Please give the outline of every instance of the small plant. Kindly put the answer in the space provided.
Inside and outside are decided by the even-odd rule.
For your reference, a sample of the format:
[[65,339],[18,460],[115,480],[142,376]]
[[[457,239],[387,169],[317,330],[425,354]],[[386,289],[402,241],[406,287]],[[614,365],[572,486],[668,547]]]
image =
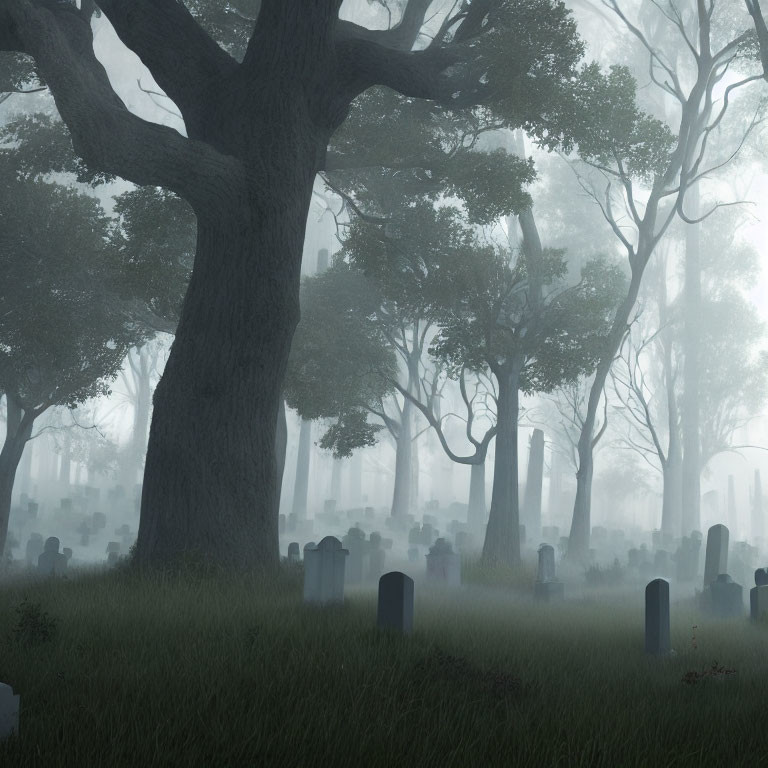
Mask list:
[[17,624],[13,630],[16,641],[27,648],[52,640],[55,636],[57,628],[57,620],[43,611],[39,603],[33,603],[25,598],[15,610],[18,616]]
[[701,673],[694,670],[686,672],[682,678],[682,682],[688,685],[694,685],[706,678],[710,678],[723,680],[730,676],[735,675],[736,670],[719,665],[717,661],[713,661],[712,665],[707,669],[703,667]]

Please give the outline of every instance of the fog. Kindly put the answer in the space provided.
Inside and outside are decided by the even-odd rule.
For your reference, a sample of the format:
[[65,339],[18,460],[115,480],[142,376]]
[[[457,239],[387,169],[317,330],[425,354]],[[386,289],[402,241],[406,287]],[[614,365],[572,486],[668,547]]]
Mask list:
[[[461,670],[464,656],[501,670],[492,691],[519,694],[518,668],[546,687],[538,656],[572,623],[576,645],[598,636],[594,657],[631,646],[631,678],[646,686],[645,656],[664,657],[649,674],[651,698],[667,696],[665,670],[687,685],[732,675],[731,662],[763,681],[768,543],[768,307],[767,29],[756,1],[676,2],[555,0],[346,0],[342,3],[232,2],[138,3],[135,18],[112,2],[12,2],[0,15],[0,424],[0,597],[0,619],[26,584],[52,606],[54,585],[138,573],[226,574],[287,581],[297,607],[342,603],[349,623],[377,620],[378,628],[457,645],[427,656]],[[570,764],[617,765],[618,742],[592,736],[569,752]],[[264,624],[279,632],[282,591],[258,587]],[[0,688],[0,747],[20,715]],[[631,742],[633,766],[683,758],[665,741],[645,764]],[[708,653],[734,656],[699,673],[698,627]],[[528,764],[555,765],[562,733]],[[621,665],[612,659],[605,679],[621,691]],[[505,637],[517,628],[512,656],[499,658]],[[0,654],[0,682],[19,668]],[[220,764],[257,764],[218,750]],[[196,620],[215,621],[216,597]]]

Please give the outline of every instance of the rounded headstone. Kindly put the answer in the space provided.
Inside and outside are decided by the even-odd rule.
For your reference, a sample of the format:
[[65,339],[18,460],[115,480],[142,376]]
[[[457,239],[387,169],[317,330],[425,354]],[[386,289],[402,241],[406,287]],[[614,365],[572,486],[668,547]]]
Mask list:
[[764,568],[760,568],[756,570],[754,575],[755,581],[756,586],[764,586],[768,585],[768,567]]
[[46,552],[58,553],[60,544],[60,540],[56,537],[50,537],[45,541],[44,550]]

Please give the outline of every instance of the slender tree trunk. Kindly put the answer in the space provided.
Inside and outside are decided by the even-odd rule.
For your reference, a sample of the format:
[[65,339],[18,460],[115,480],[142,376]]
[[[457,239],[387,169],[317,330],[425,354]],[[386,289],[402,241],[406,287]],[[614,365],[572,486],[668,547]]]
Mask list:
[[134,371],[134,379],[136,391],[136,399],[134,409],[134,416],[130,450],[124,478],[124,485],[129,489],[140,480],[143,460],[147,446],[150,413],[151,407],[151,372],[150,353],[147,344],[137,352],[137,365]]
[[754,473],[754,486],[752,510],[752,538],[754,546],[758,546],[757,542],[762,539],[764,532],[763,507],[762,491],[760,470],[756,469]]
[[[576,475],[577,485],[567,555],[568,559],[576,563],[584,563],[588,562],[591,530],[591,498],[593,471],[594,432],[598,409],[607,379],[613,360],[619,349],[627,327],[628,320],[637,299],[642,276],[642,269],[634,268],[626,296],[617,310],[611,330],[606,339],[606,344],[595,372],[588,399],[587,409],[577,445],[578,468]],[[637,256],[638,262],[644,265],[648,259]]]
[[532,436],[529,451],[524,503],[524,523],[526,527],[526,538],[531,542],[537,542],[541,535],[541,512],[542,490],[544,455],[544,434],[542,430],[535,429]]
[[661,529],[664,536],[673,537],[681,530],[682,490],[682,455],[678,439],[673,442],[671,435],[667,459],[663,467],[663,493]]
[[419,509],[420,502],[419,495],[420,487],[419,483],[420,469],[420,453],[418,439],[414,439],[412,447],[411,473],[410,484],[410,507],[413,511]]
[[[684,367],[683,371],[684,387],[681,412],[683,445],[682,481],[683,535],[700,528],[700,457],[699,370],[701,305],[700,224],[687,225],[686,239],[684,301]],[[695,184],[687,193],[687,206],[689,215],[695,218],[698,214],[698,188]]]
[[472,464],[471,467],[467,522],[470,527],[474,530],[480,530],[485,523],[487,514],[485,484],[485,461],[479,464]]
[[301,421],[297,459],[296,476],[292,506],[292,513],[296,515],[297,519],[305,519],[307,515],[307,508],[311,452],[311,438],[312,422],[303,418]]
[[553,449],[551,455],[551,463],[549,479],[548,504],[549,525],[555,525],[560,512],[560,506],[562,499],[563,490],[562,483],[562,458],[559,452]]
[[520,544],[518,484],[518,453],[519,379],[520,366],[517,361],[507,361],[496,374],[498,384],[497,429],[495,448],[494,472],[491,503],[482,556],[483,562],[489,565],[517,565],[521,562]]
[[28,442],[25,447],[17,474],[17,478],[16,485],[19,489],[20,493],[29,493],[31,489],[31,471],[33,448],[33,442]]
[[393,495],[391,513],[391,517],[402,517],[410,512],[410,489],[412,450],[413,446],[412,437],[412,402],[406,397],[403,404],[401,421],[396,443],[395,471]]
[[728,519],[728,525],[730,529],[732,539],[735,541],[739,538],[739,524],[735,496],[735,481],[733,475],[728,475],[728,488],[727,497]]
[[30,438],[35,416],[29,413],[24,413],[18,401],[11,395],[6,395],[7,411],[6,435],[3,446],[0,452],[0,557],[4,551],[7,537],[15,475],[27,442]]

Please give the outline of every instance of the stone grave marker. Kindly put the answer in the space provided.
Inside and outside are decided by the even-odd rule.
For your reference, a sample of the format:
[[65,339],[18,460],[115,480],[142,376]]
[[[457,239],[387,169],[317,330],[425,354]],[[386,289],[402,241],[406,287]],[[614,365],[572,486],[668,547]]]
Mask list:
[[654,655],[667,655],[670,651],[670,617],[669,582],[663,579],[656,579],[647,584],[645,591],[645,652]]
[[0,740],[7,739],[14,731],[17,735],[19,731],[19,719],[20,699],[20,695],[14,695],[12,687],[4,683],[0,683]]
[[751,619],[756,621],[761,619],[768,618],[768,568],[761,568],[756,570],[754,575],[755,581],[755,586],[750,591],[750,615]]
[[378,590],[377,625],[380,629],[392,630],[404,634],[411,634],[413,627],[414,599],[414,582],[410,577],[403,573],[395,571],[380,576]]
[[342,546],[350,553],[347,561],[345,577],[347,584],[358,584],[362,582],[368,566],[369,547],[369,543],[365,541],[365,533],[358,527],[352,527],[342,541]]
[[722,573],[709,585],[712,612],[720,618],[738,618],[743,616],[743,589],[742,585],[735,583],[728,574]]
[[537,577],[534,587],[534,598],[540,601],[547,602],[564,598],[564,584],[556,580],[555,557],[554,547],[548,544],[543,544],[539,547],[538,554],[538,562]]
[[443,538],[438,538],[426,556],[428,578],[438,581],[450,586],[461,586],[461,565],[460,556],[454,552],[450,543]]
[[303,594],[305,602],[320,604],[343,602],[344,592],[345,565],[348,551],[342,548],[341,542],[333,536],[327,536],[313,549],[305,549],[304,589]]
[[38,573],[47,576],[55,576],[64,574],[67,566],[67,557],[63,554],[59,553],[60,541],[57,537],[50,537],[45,541],[44,550],[38,557],[37,565]]
[[288,546],[287,555],[287,562],[290,564],[294,564],[300,562],[300,551],[298,542],[290,542]]
[[708,587],[711,583],[717,579],[719,575],[727,573],[728,555],[729,532],[726,526],[718,524],[710,527],[708,531],[707,537],[704,578],[704,588]]

